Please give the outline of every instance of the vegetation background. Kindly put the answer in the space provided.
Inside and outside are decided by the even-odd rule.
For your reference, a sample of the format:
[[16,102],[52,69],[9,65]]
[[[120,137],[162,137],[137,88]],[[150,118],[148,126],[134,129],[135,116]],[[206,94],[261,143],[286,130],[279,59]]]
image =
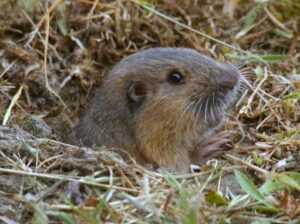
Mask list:
[[[123,0],[110,1],[100,0],[11,0],[0,2],[0,218],[1,222],[10,224],[19,223],[300,223],[300,90],[300,0],[176,0],[129,1]],[[126,156],[122,158],[113,151],[105,148],[91,150],[66,144],[61,141],[76,122],[94,91],[110,68],[123,57],[139,50],[157,46],[173,46],[193,48],[217,60],[238,63],[246,82],[242,92],[224,127],[231,139],[225,147],[230,150],[224,156],[210,161],[188,174],[176,175],[167,175],[145,169]]]

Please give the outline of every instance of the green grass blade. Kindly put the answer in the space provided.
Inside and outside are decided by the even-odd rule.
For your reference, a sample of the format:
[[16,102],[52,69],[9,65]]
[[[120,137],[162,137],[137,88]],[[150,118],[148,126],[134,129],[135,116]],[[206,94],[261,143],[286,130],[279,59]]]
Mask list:
[[296,92],[291,93],[283,96],[282,98],[284,99],[299,98],[300,98],[300,91],[296,91]]
[[297,190],[300,191],[300,185],[299,181],[300,177],[294,173],[279,173],[271,172],[269,175],[270,179],[277,181]]
[[265,201],[265,197],[263,195],[249,178],[244,174],[237,170],[234,170],[235,176],[241,188],[253,198],[257,200],[258,201],[263,202]]
[[77,223],[75,219],[68,214],[64,212],[48,212],[48,215],[54,217],[59,220],[63,222],[63,223],[70,224],[75,224]]
[[254,62],[262,62],[273,63],[280,62],[284,61],[287,57],[286,55],[275,54],[265,55],[249,55],[243,56],[241,55],[231,54],[228,53],[224,55],[230,58],[247,61]]

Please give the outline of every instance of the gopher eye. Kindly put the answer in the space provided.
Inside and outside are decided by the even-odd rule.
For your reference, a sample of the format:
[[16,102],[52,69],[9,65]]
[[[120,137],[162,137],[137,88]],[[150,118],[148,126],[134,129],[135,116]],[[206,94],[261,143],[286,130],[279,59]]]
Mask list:
[[184,77],[181,73],[176,71],[177,72],[173,72],[168,75],[169,82],[170,80],[172,83],[176,83],[177,84],[182,82],[184,78]]

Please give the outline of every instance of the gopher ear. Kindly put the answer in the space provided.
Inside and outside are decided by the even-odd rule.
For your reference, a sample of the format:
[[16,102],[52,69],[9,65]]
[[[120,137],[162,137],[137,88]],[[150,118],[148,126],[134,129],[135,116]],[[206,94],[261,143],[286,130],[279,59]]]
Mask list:
[[129,103],[129,109],[133,112],[137,110],[142,104],[144,100],[146,97],[146,88],[144,84],[137,82],[139,83],[130,83],[127,89],[127,96]]

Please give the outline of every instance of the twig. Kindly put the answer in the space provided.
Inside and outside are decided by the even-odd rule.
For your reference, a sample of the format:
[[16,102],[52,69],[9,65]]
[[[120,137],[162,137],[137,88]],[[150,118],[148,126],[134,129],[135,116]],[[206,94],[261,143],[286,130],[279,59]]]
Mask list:
[[222,156],[228,159],[236,161],[242,164],[247,166],[248,167],[261,173],[265,175],[268,175],[269,173],[269,172],[265,170],[250,163],[238,158],[228,154],[226,155],[224,155]]
[[[43,67],[45,79],[46,87],[49,91],[51,93],[57,97],[61,102],[65,108],[66,108],[68,112],[70,112],[67,107],[67,106],[61,98],[52,88],[49,84],[47,70],[48,72],[47,65],[48,47],[49,42],[50,24],[50,11],[52,8],[54,4],[50,7],[51,8],[46,10],[45,18],[46,18],[45,34],[44,47],[44,54]],[[60,1],[61,0],[56,1],[59,3]]]
[[76,182],[84,184],[98,187],[108,189],[113,189],[125,191],[130,192],[139,192],[138,190],[129,188],[121,187],[113,185],[109,185],[97,183],[81,179],[78,179],[63,175],[52,174],[40,173],[35,173],[23,171],[16,170],[12,169],[0,168],[0,173],[6,173],[19,175],[23,175],[37,177],[49,179],[62,180],[72,182]]
[[275,25],[279,27],[288,33],[291,34],[291,31],[286,28],[279,20],[278,21],[274,15],[273,17],[273,14],[269,11],[267,7],[264,7],[264,10],[267,14],[270,19],[274,24]]
[[7,123],[11,113],[11,111],[14,105],[15,105],[21,94],[23,89],[23,85],[21,85],[19,89],[15,95],[14,96],[7,110],[3,119],[2,125],[5,126],[6,126]]
[[0,75],[0,80],[6,73],[7,72],[8,72],[13,65],[14,65],[16,61],[13,61]]
[[248,101],[246,106],[249,110],[251,107],[251,105],[254,98],[257,94],[263,83],[267,80],[268,76],[266,69],[265,69],[264,73],[264,77],[263,78],[256,87],[252,94],[248,99]]

